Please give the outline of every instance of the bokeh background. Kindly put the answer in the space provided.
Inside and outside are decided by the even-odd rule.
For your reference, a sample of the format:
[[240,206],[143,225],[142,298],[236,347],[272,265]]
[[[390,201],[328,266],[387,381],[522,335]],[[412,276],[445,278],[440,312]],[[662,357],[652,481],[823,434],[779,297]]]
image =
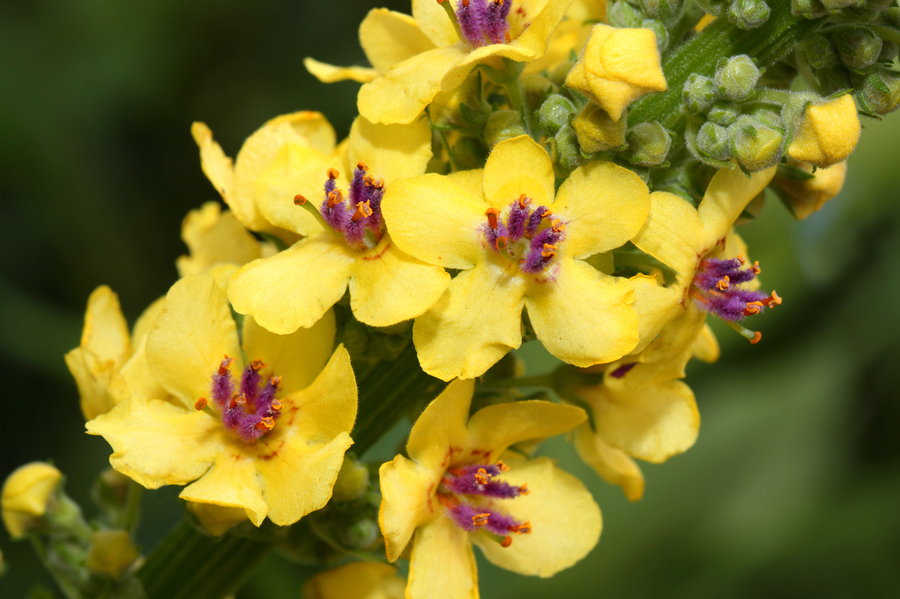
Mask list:
[[[186,212],[217,196],[203,175],[189,129],[194,119],[207,122],[228,154],[235,155],[243,139],[272,116],[300,109],[323,110],[343,135],[353,119],[357,83],[322,85],[306,73],[300,61],[307,55],[338,64],[364,64],[355,31],[369,8],[382,5],[408,13],[406,0],[333,2],[209,0],[113,2],[109,0],[10,0],[0,3],[0,358],[2,362],[0,478],[26,461],[51,459],[68,475],[67,490],[90,512],[91,479],[107,464],[109,449],[104,440],[85,436],[75,388],[61,357],[78,343],[86,298],[98,284],[111,285],[130,320],[175,281],[174,259],[185,251],[178,234]],[[646,497],[634,505],[581,464],[564,439],[554,439],[543,448],[586,482],[603,509],[605,527],[599,546],[582,563],[550,580],[525,579],[480,562],[482,594],[487,598],[558,597],[895,597],[900,584],[900,206],[896,183],[900,116],[880,122],[868,120],[843,193],[806,222],[795,223],[772,196],[758,219],[741,230],[763,268],[763,282],[786,298],[784,305],[753,322],[764,331],[763,343],[753,347],[728,329],[719,330],[724,355],[716,367],[693,365],[687,381],[695,390],[704,421],[695,448],[661,466],[646,466]],[[245,599],[298,597],[306,571],[273,555],[238,596]],[[10,570],[0,581],[0,597],[23,597],[35,582],[49,584],[26,543],[14,544],[0,532],[0,547]],[[150,548],[181,515],[173,488],[147,494],[139,542]],[[552,366],[538,346],[523,351],[535,373]]]

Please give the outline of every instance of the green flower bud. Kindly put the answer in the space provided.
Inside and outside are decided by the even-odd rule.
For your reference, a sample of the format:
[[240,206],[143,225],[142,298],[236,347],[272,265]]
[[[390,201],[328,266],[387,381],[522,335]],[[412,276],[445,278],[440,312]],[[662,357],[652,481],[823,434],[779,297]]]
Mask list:
[[684,0],[640,0],[640,6],[645,15],[650,18],[659,20],[665,23],[672,23],[677,17]]
[[731,150],[741,166],[748,171],[755,172],[777,164],[782,157],[784,136],[782,131],[767,126],[750,115],[741,115],[728,129],[731,140]]
[[640,28],[643,18],[643,14],[639,9],[624,1],[620,0],[608,7],[607,14],[607,18],[610,25],[621,28]]
[[661,52],[667,48],[669,40],[669,33],[663,22],[653,19],[644,19],[641,24],[641,28],[652,30],[656,37],[657,43],[657,47]]
[[891,25],[900,26],[900,8],[896,7],[893,7],[886,10],[881,13],[881,18],[886,22]]
[[897,58],[900,53],[900,50],[896,44],[892,42],[884,40],[882,44],[882,49],[879,57],[879,61],[893,62]]
[[707,115],[708,119],[714,123],[721,126],[726,127],[732,124],[741,112],[740,106],[732,102],[718,102],[709,109]]
[[517,111],[511,110],[495,110],[489,117],[483,133],[484,140],[488,147],[492,147],[502,141],[526,134],[521,114]]
[[367,518],[356,521],[342,531],[342,541],[350,547],[360,549],[367,549],[377,540],[379,532],[379,527],[377,522]]
[[770,9],[764,0],[733,0],[727,11],[728,20],[737,27],[744,30],[748,30],[757,28],[763,25],[770,15]]
[[816,75],[822,88],[826,94],[831,94],[840,90],[844,90],[852,86],[845,67],[839,66],[819,70]]
[[758,106],[747,112],[761,123],[766,126],[777,129],[783,129],[784,126],[780,110],[767,106]]
[[705,112],[718,98],[718,88],[715,82],[711,78],[696,74],[691,74],[685,84],[682,93],[682,98],[686,108],[692,112],[699,113]]
[[482,167],[487,157],[487,153],[484,147],[476,139],[465,137],[461,137],[453,146],[453,154],[460,168],[467,170]]
[[715,75],[715,82],[724,98],[730,100],[740,100],[746,98],[753,90],[760,76],[759,70],[748,55],[740,55],[729,58],[725,64],[718,69]]
[[555,163],[559,164],[562,168],[570,171],[586,163],[587,159],[582,154],[581,147],[579,143],[579,139],[572,125],[567,124],[561,128],[553,138],[552,149],[552,158]]
[[801,52],[807,63],[814,69],[820,69],[835,66],[839,64],[840,60],[836,50],[828,39],[823,36],[815,36],[802,47]]
[[542,127],[548,131],[551,135],[555,135],[560,129],[569,122],[570,116],[574,114],[577,110],[573,103],[566,98],[557,94],[549,96],[539,109],[539,120]]
[[656,166],[664,162],[671,146],[671,137],[662,125],[655,121],[639,124],[629,131],[626,136],[631,163],[636,165],[647,167]]
[[861,85],[857,85],[857,97],[863,109],[876,114],[883,115],[896,110],[900,104],[900,77],[887,70],[879,70],[866,75]]
[[369,481],[369,473],[367,468],[350,456],[346,456],[333,488],[333,498],[335,501],[344,502],[353,500],[363,496],[367,492]]
[[701,154],[701,157],[707,157],[720,162],[728,161],[732,157],[730,139],[728,131],[725,127],[711,122],[706,122],[701,127],[697,135],[696,142],[697,151]]
[[855,70],[861,70],[874,64],[878,59],[881,53],[882,41],[876,34],[866,28],[847,28],[835,34],[832,39],[843,63],[848,67]]

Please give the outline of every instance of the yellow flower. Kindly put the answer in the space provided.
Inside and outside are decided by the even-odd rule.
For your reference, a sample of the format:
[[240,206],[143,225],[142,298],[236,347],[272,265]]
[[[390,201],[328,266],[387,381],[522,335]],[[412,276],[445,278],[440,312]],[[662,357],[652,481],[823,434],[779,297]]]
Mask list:
[[270,168],[260,176],[258,191],[260,209],[273,224],[298,233],[311,232],[311,219],[317,231],[274,257],[254,261],[242,268],[230,281],[229,297],[238,313],[251,314],[264,328],[282,335],[313,324],[349,289],[352,309],[357,319],[371,326],[387,326],[419,316],[437,301],[450,281],[443,269],[423,262],[402,252],[385,231],[380,207],[382,195],[396,179],[423,173],[431,156],[431,131],[425,119],[409,125],[374,125],[359,117],[352,127],[341,172],[330,166],[336,163],[303,147],[288,144],[278,155]]
[[861,128],[857,111],[852,95],[847,93],[841,97],[818,104],[812,103],[808,105],[794,132],[793,139],[786,153],[795,160],[809,163],[821,168],[826,168],[845,160],[855,148],[860,136]]
[[288,144],[311,148],[327,154],[334,152],[335,144],[335,134],[331,125],[319,112],[303,111],[277,117],[267,122],[245,141],[235,161],[225,155],[222,149],[213,139],[211,130],[203,123],[195,122],[192,127],[192,134],[200,149],[201,165],[204,172],[239,222],[250,230],[270,233],[289,241],[295,241],[296,237],[274,227],[260,214],[254,196],[256,180],[263,171],[268,168],[281,148]]
[[589,40],[576,64],[567,77],[566,85],[583,93],[607,112],[614,121],[618,121],[629,104],[649,93],[666,91],[667,85],[662,69],[655,35],[651,29],[619,29],[603,24],[594,25]]
[[2,508],[2,518],[8,532],[13,539],[21,538],[41,522],[51,500],[62,478],[62,472],[49,464],[41,462],[32,462],[16,469],[7,478],[0,493],[0,508]]
[[145,356],[145,337],[162,309],[162,298],[151,304],[137,320],[132,334],[130,334],[116,294],[106,285],[97,288],[89,297],[80,346],[65,354],[65,361],[76,382],[79,391],[81,408],[85,419],[90,420],[110,410],[134,392],[164,398],[166,393],[149,373]]
[[434,0],[413,0],[412,17],[385,9],[372,9],[360,27],[360,43],[375,72],[341,69],[307,59],[305,64],[312,74],[327,82],[343,77],[363,80],[374,77],[360,89],[358,103],[360,114],[373,123],[409,123],[416,119],[437,94],[460,85],[476,64],[507,58],[519,62],[530,62],[542,56],[550,36],[565,14],[573,0],[560,0],[488,2],[454,3],[462,39],[445,10]]
[[774,180],[783,193],[783,198],[788,202],[795,217],[800,220],[805,219],[818,210],[828,201],[837,195],[842,189],[847,174],[847,164],[845,160],[827,168],[821,168],[813,171],[812,166],[799,163],[792,164],[812,174],[814,178],[807,180],[798,180],[778,177]]
[[478,545],[489,562],[521,574],[548,577],[578,562],[597,544],[601,529],[601,511],[578,479],[558,469],[549,458],[526,459],[506,449],[515,443],[546,438],[572,429],[586,419],[582,410],[541,400],[491,405],[468,417],[475,382],[458,380],[451,383],[424,411],[411,430],[407,448],[408,458],[399,456],[379,469],[383,497],[379,518],[389,561],[395,561],[412,540],[407,598],[414,599],[437,597],[452,599],[474,598],[478,596],[475,560],[471,545]]
[[397,182],[385,195],[384,210],[390,231],[400,248],[423,261],[463,271],[455,277],[439,302],[427,313],[416,319],[412,335],[423,370],[443,380],[478,377],[510,350],[520,346],[522,335],[522,309],[527,308],[529,321],[547,350],[562,360],[582,367],[615,360],[633,349],[638,339],[638,321],[633,309],[633,287],[628,280],[602,274],[582,260],[592,255],[619,247],[636,234],[648,215],[649,195],[646,185],[632,172],[607,162],[593,162],[574,171],[555,194],[553,166],[545,150],[525,135],[497,144],[482,170],[463,171],[446,177],[432,174]]
[[[252,318],[245,318],[240,339],[225,295],[210,275],[184,277],[166,295],[165,306],[147,340],[147,362],[154,377],[179,401],[179,405],[135,394],[111,411],[87,423],[88,433],[103,436],[112,446],[111,466],[149,489],[169,484],[188,485],[179,496],[187,501],[226,508],[226,514],[241,510],[258,527],[267,516],[277,525],[288,525],[328,502],[346,450],[352,443],[349,433],[355,420],[357,392],[348,354],[341,345],[328,360],[335,333],[334,313],[328,312],[316,326],[287,336],[274,335],[256,324]],[[252,360],[245,368],[243,355]],[[237,383],[231,374],[242,373]]]
[[545,51],[542,56],[527,64],[524,73],[538,73],[545,70],[552,70],[557,66],[571,61],[570,57],[573,52],[577,53],[583,48],[589,37],[590,32],[594,24],[606,20],[606,0],[574,0],[566,13],[565,18],[553,32],[550,37]]
[[86,566],[91,572],[116,577],[123,573],[140,555],[131,540],[127,530],[100,530],[93,532],[91,544],[86,560]]
[[352,563],[320,573],[308,581],[304,587],[303,592],[304,599],[403,599],[406,581],[396,575],[396,568],[386,564],[364,561]]

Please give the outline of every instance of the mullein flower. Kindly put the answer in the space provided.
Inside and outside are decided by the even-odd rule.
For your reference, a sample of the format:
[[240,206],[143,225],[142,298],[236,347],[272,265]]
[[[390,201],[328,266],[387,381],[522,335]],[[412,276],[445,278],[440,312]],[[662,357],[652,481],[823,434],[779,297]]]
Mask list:
[[[382,9],[372,10],[360,26],[360,43],[378,76],[360,88],[358,103],[360,114],[374,123],[409,123],[416,119],[437,94],[460,85],[476,64],[506,58],[519,62],[530,62],[542,56],[550,36],[565,14],[573,0],[549,0],[536,4],[521,0],[413,0],[413,17]],[[313,74],[327,81],[335,81],[339,75],[358,76],[362,73],[337,69],[307,59],[307,66]],[[451,7],[456,24],[440,5],[446,2]]]
[[545,150],[525,135],[497,144],[482,170],[463,171],[446,177],[432,174],[397,182],[387,192],[383,204],[390,232],[401,249],[426,262],[464,271],[455,277],[442,298],[431,310],[415,320],[413,338],[422,368],[442,380],[476,377],[521,343],[523,307],[537,336],[552,354],[579,367],[615,360],[633,349],[638,339],[638,321],[632,306],[634,291],[629,280],[602,274],[582,260],[592,255],[619,247],[637,234],[648,214],[649,190],[636,174],[610,163],[595,162],[575,170],[555,193],[552,163]]
[[845,160],[827,168],[816,169],[813,173],[813,166],[795,162],[793,166],[800,168],[810,174],[813,178],[806,180],[791,179],[784,177],[776,177],[775,183],[780,190],[782,197],[789,205],[793,216],[799,220],[805,219],[822,208],[824,204],[836,196],[842,189],[847,173],[847,164]]
[[349,287],[351,308],[357,319],[371,326],[389,326],[422,314],[437,301],[449,283],[449,276],[438,266],[429,265],[403,252],[385,230],[381,207],[382,197],[396,179],[423,174],[431,155],[431,131],[424,119],[409,125],[374,125],[359,117],[352,127],[341,171],[329,165],[341,165],[303,147],[288,145],[281,151],[269,170],[262,174],[257,188],[261,209],[273,224],[309,236],[277,255],[249,263],[232,278],[228,294],[237,312],[252,315],[260,325],[277,334],[288,334],[301,327],[312,327]]
[[406,581],[397,575],[397,569],[387,564],[365,561],[351,563],[317,574],[304,585],[303,596],[308,599],[404,599]]
[[0,512],[4,524],[10,536],[14,539],[23,537],[36,528],[45,527],[44,517],[62,478],[62,473],[52,465],[42,462],[33,462],[19,467],[8,476],[0,492]]
[[220,525],[223,515],[241,511],[258,527],[266,517],[280,525],[290,524],[328,502],[346,450],[353,443],[349,435],[356,415],[356,385],[348,353],[340,346],[329,359],[335,332],[334,316],[330,311],[316,326],[282,337],[261,328],[252,318],[245,318],[240,338],[224,293],[210,275],[188,276],[174,285],[165,298],[165,306],[147,340],[147,362],[153,375],[179,405],[135,393],[110,412],[87,423],[88,433],[105,437],[112,447],[111,466],[149,489],[170,484],[187,485],[180,495],[184,500],[213,507],[197,515],[211,514]]
[[856,106],[852,94],[846,94],[837,98],[807,105],[795,128],[792,140],[786,153],[794,160],[809,163],[820,168],[826,168],[845,160],[856,147],[861,133],[861,127]]
[[518,442],[545,438],[568,431],[586,419],[582,409],[541,401],[528,401],[488,406],[468,417],[475,382],[459,380],[452,382],[423,412],[412,428],[407,446],[408,457],[399,456],[379,469],[383,497],[379,518],[389,561],[395,561],[411,541],[409,581],[405,595],[412,599],[435,597],[470,598],[478,597],[476,565],[471,545],[477,544],[490,562],[518,573],[546,577],[570,566],[586,555],[597,543],[601,529],[601,515],[596,503],[578,479],[560,470],[548,458],[527,459],[506,449]]

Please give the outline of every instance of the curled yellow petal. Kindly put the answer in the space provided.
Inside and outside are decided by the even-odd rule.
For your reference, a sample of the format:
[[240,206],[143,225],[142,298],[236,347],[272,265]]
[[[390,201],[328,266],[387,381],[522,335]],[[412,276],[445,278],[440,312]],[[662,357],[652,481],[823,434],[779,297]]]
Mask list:
[[348,80],[355,81],[361,83],[366,83],[371,81],[378,77],[378,72],[372,68],[356,66],[344,67],[336,66],[321,62],[309,57],[304,59],[303,63],[309,73],[324,83],[330,83]]
[[855,148],[860,136],[861,128],[855,103],[851,94],[846,94],[838,98],[820,103],[812,103],[808,105],[795,132],[787,153],[793,159],[812,164],[821,168],[825,168],[845,160]]

